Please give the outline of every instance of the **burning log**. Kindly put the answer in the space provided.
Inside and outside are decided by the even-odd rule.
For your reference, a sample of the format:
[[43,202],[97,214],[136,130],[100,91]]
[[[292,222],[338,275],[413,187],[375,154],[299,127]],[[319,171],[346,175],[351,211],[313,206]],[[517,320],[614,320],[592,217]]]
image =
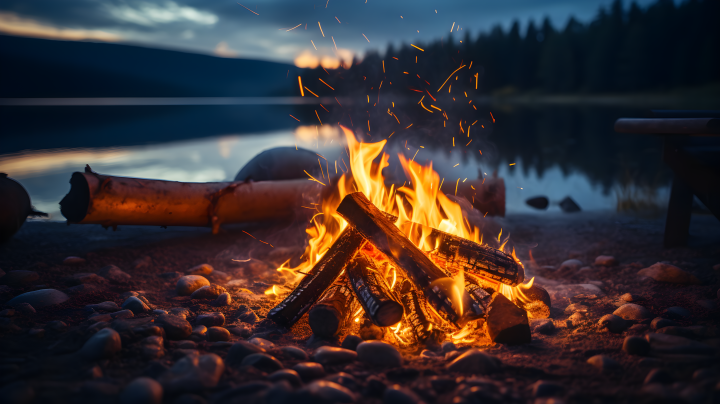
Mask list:
[[347,279],[344,276],[335,282],[330,288],[325,291],[317,302],[310,310],[308,320],[310,326],[314,334],[320,337],[328,338],[336,336],[345,328],[350,324],[355,302],[355,297],[352,291],[347,284]]
[[404,320],[410,328],[414,341],[407,341],[408,345],[412,345],[418,343],[423,343],[427,341],[433,336],[432,329],[432,325],[423,309],[420,298],[417,292],[409,281],[405,280],[401,286],[401,300],[406,314]]
[[492,299],[491,295],[477,284],[466,278],[465,283],[465,289],[470,300],[469,305],[470,309],[465,316],[468,321],[483,318],[487,312],[488,307],[490,304]]
[[492,295],[492,300],[489,306],[485,324],[485,328],[488,335],[493,341],[498,343],[515,344],[529,343],[531,340],[531,334],[527,315],[525,311],[514,304],[503,295],[497,292]]
[[309,273],[302,279],[293,292],[269,312],[268,318],[280,325],[290,327],[302,317],[320,297],[337,279],[343,270],[365,243],[365,239],[356,231],[351,228],[347,228],[343,232],[318,262],[313,267]]
[[403,314],[403,306],[397,302],[383,276],[380,275],[373,259],[368,257],[364,253],[359,253],[347,270],[348,279],[355,293],[367,316],[371,319],[373,323],[381,327],[387,327],[395,324],[401,321]]
[[547,291],[543,288],[533,282],[529,286],[523,285],[519,285],[517,289],[516,297],[513,301],[517,306],[527,311],[530,318],[537,319],[547,318],[550,316],[551,300]]
[[403,270],[416,286],[421,289],[429,303],[445,320],[455,324],[460,319],[460,315],[454,310],[452,302],[444,290],[437,286],[433,286],[432,282],[448,277],[421,251],[376,207],[360,191],[346,196],[338,207],[337,212],[347,220],[351,225],[399,268]]

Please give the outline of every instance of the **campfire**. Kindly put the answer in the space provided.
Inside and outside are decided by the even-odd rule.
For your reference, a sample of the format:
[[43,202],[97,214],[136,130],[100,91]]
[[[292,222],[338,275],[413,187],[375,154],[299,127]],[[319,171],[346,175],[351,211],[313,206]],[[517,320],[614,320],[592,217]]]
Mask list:
[[[268,313],[268,318],[279,325],[290,328],[307,313],[309,324],[316,336],[323,338],[333,337],[357,326],[364,339],[383,339],[401,347],[416,348],[436,345],[447,339],[457,343],[473,343],[481,333],[498,343],[522,343],[531,341],[528,319],[549,317],[549,296],[545,290],[533,284],[533,279],[524,285],[524,268],[513,249],[506,251],[509,238],[501,233],[494,240],[484,240],[481,229],[471,224],[463,214],[463,209],[441,191],[443,181],[432,168],[398,156],[410,183],[396,188],[394,184],[387,186],[382,172],[391,157],[382,151],[386,142],[358,143],[352,131],[343,127],[347,140],[350,163],[349,171],[326,185],[326,190],[308,229],[308,241],[301,265],[289,267],[287,262],[277,268],[295,288]],[[289,285],[273,285],[265,294],[279,296]]]

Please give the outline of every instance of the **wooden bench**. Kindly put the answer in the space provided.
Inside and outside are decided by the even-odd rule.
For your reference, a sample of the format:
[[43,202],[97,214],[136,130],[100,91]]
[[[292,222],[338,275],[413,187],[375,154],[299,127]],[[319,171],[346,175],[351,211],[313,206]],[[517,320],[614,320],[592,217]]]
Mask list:
[[687,245],[693,198],[693,194],[705,205],[716,218],[720,221],[720,111],[654,110],[652,118],[620,118],[615,122],[614,129],[619,133],[658,135],[663,136],[663,160],[672,170],[674,174],[668,207],[664,238],[664,247],[668,248]]

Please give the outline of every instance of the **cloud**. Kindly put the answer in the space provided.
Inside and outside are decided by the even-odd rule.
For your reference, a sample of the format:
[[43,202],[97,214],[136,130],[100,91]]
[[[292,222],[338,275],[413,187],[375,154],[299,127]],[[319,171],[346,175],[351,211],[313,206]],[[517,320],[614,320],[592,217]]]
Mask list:
[[235,58],[238,56],[238,52],[230,48],[225,41],[220,41],[217,45],[214,50],[214,54],[221,57],[230,58]]
[[118,41],[122,39],[119,35],[100,30],[74,29],[53,27],[55,26],[46,25],[34,20],[20,17],[13,13],[0,12],[0,32],[13,35],[34,37],[51,39],[74,40],[94,40],[111,42]]
[[188,6],[181,6],[174,2],[168,1],[161,5],[148,2],[141,3],[133,7],[126,4],[120,5],[108,5],[108,12],[119,20],[145,26],[151,26],[176,22],[190,22],[201,25],[214,25],[218,20],[217,15]]

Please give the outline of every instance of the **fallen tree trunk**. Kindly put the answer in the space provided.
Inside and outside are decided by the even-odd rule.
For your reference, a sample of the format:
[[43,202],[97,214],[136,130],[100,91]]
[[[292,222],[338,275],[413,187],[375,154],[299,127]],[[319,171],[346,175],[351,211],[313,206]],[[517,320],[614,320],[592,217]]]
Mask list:
[[349,282],[365,312],[374,324],[383,327],[391,326],[397,323],[402,319],[403,313],[403,307],[396,299],[387,284],[384,278],[378,271],[373,259],[368,259],[361,251],[347,269]]

